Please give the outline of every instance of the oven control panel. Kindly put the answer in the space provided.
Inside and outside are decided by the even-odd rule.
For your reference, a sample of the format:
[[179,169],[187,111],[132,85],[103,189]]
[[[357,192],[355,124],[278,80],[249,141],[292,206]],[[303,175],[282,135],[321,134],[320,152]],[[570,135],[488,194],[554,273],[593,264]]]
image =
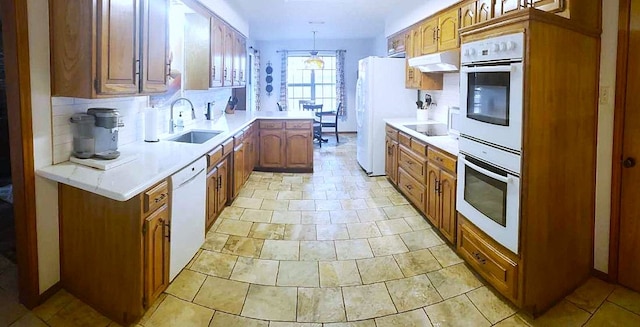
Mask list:
[[504,61],[522,61],[524,54],[524,33],[511,34],[494,37],[483,40],[461,44],[461,64],[473,64],[479,62]]

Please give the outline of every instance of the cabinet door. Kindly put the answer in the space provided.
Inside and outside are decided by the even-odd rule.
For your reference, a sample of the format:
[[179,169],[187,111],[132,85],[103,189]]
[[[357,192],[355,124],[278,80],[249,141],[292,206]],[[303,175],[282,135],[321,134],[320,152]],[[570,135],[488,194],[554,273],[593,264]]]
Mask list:
[[441,232],[451,243],[455,244],[457,220],[456,219],[456,209],[455,204],[456,200],[456,177],[443,170],[440,173],[439,191],[440,213],[440,225],[439,227]]
[[439,213],[440,211],[438,186],[440,174],[440,170],[441,169],[429,162],[427,165],[427,172],[426,207],[425,211],[427,217],[435,227],[439,226]]
[[244,142],[245,148],[245,160],[244,158],[245,167],[244,165],[245,173],[244,177],[246,181],[254,168],[253,165],[253,159],[254,155],[253,153],[254,149],[253,140],[253,132],[248,132],[248,134],[245,134]]
[[218,169],[214,168],[207,176],[207,191],[206,196],[207,200],[205,225],[207,230],[209,229],[214,222],[217,216],[218,210],[217,206],[218,190]]
[[476,23],[479,23],[487,21],[493,18],[494,9],[493,6],[494,0],[478,0],[477,2],[476,0],[477,6],[477,16]]
[[169,285],[169,251],[170,246],[169,241],[169,212],[168,207],[164,205],[145,219],[144,234],[144,301],[147,306],[151,305],[154,301]]
[[184,32],[184,68],[185,72],[182,76],[185,90],[208,90],[210,85],[209,69],[202,69],[208,66],[211,58],[210,51],[210,45],[211,25],[208,18],[196,13],[185,13]]
[[457,8],[444,13],[439,16],[438,31],[438,51],[441,51],[458,48],[459,46],[459,31],[458,33],[459,25],[459,8]]
[[261,130],[260,133],[260,167],[269,168],[281,168],[285,166],[285,160],[284,155],[285,147],[284,132],[281,130]]
[[404,40],[405,38],[406,58],[412,58],[413,56],[414,50],[412,36],[413,38],[413,33],[410,31],[408,31],[405,35]]
[[228,168],[228,160],[224,159],[215,167],[218,171],[217,178],[217,183],[218,187],[217,192],[217,203],[216,207],[218,216],[222,211],[226,205],[228,198],[229,173]]
[[477,7],[478,1],[474,1],[464,5],[460,9],[460,28],[469,27],[477,23]]
[[212,17],[211,20],[211,68],[211,78],[210,83],[211,87],[219,87],[223,85],[224,81],[224,64],[223,64],[225,53],[225,47],[224,43],[225,39],[225,25],[218,17]]
[[238,72],[237,81],[239,86],[246,86],[246,69],[247,69],[246,65],[247,59],[246,44],[246,40],[243,35],[238,34],[237,37],[237,50],[236,48],[238,63],[237,68]]
[[405,34],[398,34],[395,38],[396,43],[395,46],[396,52],[402,52],[406,50],[405,41]]
[[139,53],[139,29],[138,25],[139,9],[139,0],[124,0],[118,1],[104,0],[96,2],[98,6],[97,31],[97,74],[96,93],[105,95],[112,94],[116,95],[135,94],[139,92],[139,75],[141,67]]
[[170,72],[170,64],[168,60],[169,38],[168,12],[169,0],[144,0],[143,13],[143,18],[141,23],[142,47],[142,63],[141,92],[146,93],[160,93],[167,91],[167,77]]
[[243,143],[239,144],[234,150],[233,175],[234,176],[233,181],[233,190],[232,194],[234,199],[238,195],[239,191],[244,183],[244,157],[245,159],[244,151],[245,151]]
[[494,17],[498,17],[524,8],[524,0],[496,0],[495,4],[494,13]]
[[234,55],[235,33],[232,29],[225,25],[224,50],[224,58],[223,63],[224,67],[223,74],[223,86],[232,86],[233,84]]
[[289,131],[286,131],[286,165],[285,163],[286,168],[307,168],[311,166],[313,153],[312,134],[311,130],[293,130]]
[[397,184],[397,153],[398,149],[397,142],[386,136],[386,149],[385,168],[385,172],[387,176],[393,184]]
[[234,33],[233,57],[234,57],[232,77],[233,79],[233,85],[241,85],[241,56],[243,52],[243,41],[242,43],[243,37],[238,33]]
[[558,12],[563,10],[564,8],[564,0],[528,0],[529,6],[532,6],[538,9],[550,12]]
[[424,55],[437,52],[438,49],[437,40],[438,19],[432,19],[423,23],[420,27],[421,32],[420,36],[421,38],[421,49],[420,54]]

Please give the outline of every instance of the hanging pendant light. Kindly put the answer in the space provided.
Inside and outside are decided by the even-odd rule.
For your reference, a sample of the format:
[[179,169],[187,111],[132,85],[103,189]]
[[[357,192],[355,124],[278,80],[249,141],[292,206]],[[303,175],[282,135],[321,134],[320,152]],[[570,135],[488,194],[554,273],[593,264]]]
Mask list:
[[304,61],[305,67],[307,69],[317,69],[322,70],[324,67],[324,61],[319,57],[318,56],[318,51],[314,50],[316,49],[315,44],[315,39],[316,31],[313,31],[313,51],[310,52],[310,57]]

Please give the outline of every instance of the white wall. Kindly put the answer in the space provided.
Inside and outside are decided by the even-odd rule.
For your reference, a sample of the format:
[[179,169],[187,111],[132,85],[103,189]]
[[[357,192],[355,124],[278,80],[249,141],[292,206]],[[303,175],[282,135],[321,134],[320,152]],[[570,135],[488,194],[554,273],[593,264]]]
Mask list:
[[[336,50],[341,49],[346,50],[345,61],[345,71],[347,120],[338,122],[340,131],[356,132],[355,109],[355,89],[357,78],[358,63],[359,59],[376,54],[375,49],[375,39],[338,39],[336,40],[316,40],[316,49],[329,50]],[[286,49],[291,50],[309,49],[313,46],[310,40],[285,40],[281,41],[257,41],[255,47],[261,51],[261,82],[261,102],[262,110],[267,111],[278,111],[276,102],[279,102],[281,62],[281,54],[275,51]],[[265,89],[267,83],[264,83],[266,66],[269,61],[274,70],[272,75],[274,79],[272,84],[274,89],[269,97]]]
[[425,18],[430,16],[439,11],[460,1],[458,0],[437,0],[435,1],[424,1],[421,5],[417,6],[407,13],[399,13],[391,15],[385,20],[385,37],[395,33],[420,21]]
[[200,2],[206,6],[211,10],[230,24],[241,33],[248,37],[250,32],[249,28],[249,24],[247,20],[240,15],[233,7],[228,4],[228,0],[200,0]]
[[596,188],[595,244],[594,249],[594,268],[603,272],[608,273],[610,220],[611,208],[611,184],[614,110],[616,71],[617,41],[618,9],[619,5],[618,1],[606,1],[607,5],[603,6],[603,31],[601,39],[600,84],[601,95],[604,90],[609,94],[607,98],[600,98],[598,118],[597,163]]
[[374,45],[374,55],[382,57],[387,57],[388,53],[387,44],[387,37],[383,34],[376,37]]

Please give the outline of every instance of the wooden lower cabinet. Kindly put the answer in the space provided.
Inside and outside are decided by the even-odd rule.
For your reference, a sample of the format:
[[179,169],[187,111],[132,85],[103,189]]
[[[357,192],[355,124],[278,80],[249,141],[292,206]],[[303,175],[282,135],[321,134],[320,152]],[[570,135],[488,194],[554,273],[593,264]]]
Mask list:
[[259,167],[264,168],[280,168],[285,166],[285,137],[284,130],[280,129],[275,130],[267,129],[260,129],[260,154]]
[[236,198],[240,190],[244,184],[245,178],[244,179],[245,171],[244,165],[245,155],[245,148],[243,143],[241,143],[234,148],[233,159],[233,186],[231,194],[232,194],[232,199]]
[[228,161],[225,157],[221,162],[216,165],[207,175],[207,204],[206,229],[209,230],[226,205],[228,197],[228,182],[229,178],[228,173]]
[[308,168],[312,160],[313,153],[312,132],[308,130],[285,130],[286,144],[285,150],[286,156],[285,167],[290,168]]
[[398,168],[398,187],[409,199],[416,207],[421,208],[425,208],[426,198],[426,191],[423,183],[420,183],[402,168]]
[[313,128],[311,120],[261,120],[259,123],[259,130],[258,134],[259,142],[259,161],[256,169],[266,171],[280,171],[309,172],[313,171]]
[[455,208],[456,190],[455,159],[445,155],[441,152],[430,148],[428,150],[427,179],[427,201],[426,216],[440,231],[451,243],[455,244],[456,234],[456,206]]
[[117,201],[67,185],[59,184],[60,241],[61,261],[61,285],[69,292],[109,318],[123,325],[128,325],[137,321],[169,284],[170,215],[168,182],[166,180],[127,201]]
[[392,183],[392,184],[397,185],[398,163],[398,142],[390,137],[388,135],[386,138],[386,147],[385,172],[388,178]]

